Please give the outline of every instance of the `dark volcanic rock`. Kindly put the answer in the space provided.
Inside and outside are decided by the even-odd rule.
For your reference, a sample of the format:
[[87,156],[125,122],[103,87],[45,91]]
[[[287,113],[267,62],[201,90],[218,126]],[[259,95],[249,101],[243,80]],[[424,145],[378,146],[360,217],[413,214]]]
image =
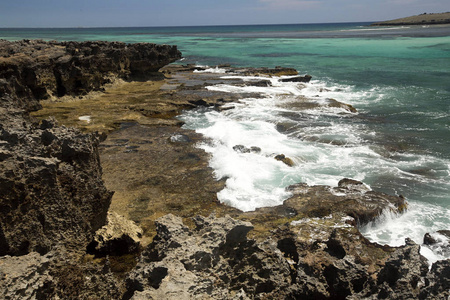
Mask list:
[[432,233],[427,233],[425,234],[423,243],[429,247],[433,252],[443,256],[444,257],[449,257],[450,255],[450,231],[448,230],[439,230],[439,231]]
[[378,275],[377,285],[380,290],[378,294],[379,299],[412,299],[417,298],[420,292],[421,280],[428,272],[428,266],[425,258],[420,255],[420,246],[407,238],[405,247],[397,249],[387,261],[384,266],[380,271]]
[[283,76],[283,75],[287,76],[298,75],[298,71],[296,69],[292,68],[283,67],[267,68],[264,67],[260,68],[247,68],[233,69],[233,68],[229,71],[236,73],[245,75],[250,76],[258,76],[262,75],[271,76]]
[[427,275],[425,279],[425,288],[421,289],[420,295],[420,299],[450,299],[450,259],[444,260],[438,261],[432,265],[430,272]]

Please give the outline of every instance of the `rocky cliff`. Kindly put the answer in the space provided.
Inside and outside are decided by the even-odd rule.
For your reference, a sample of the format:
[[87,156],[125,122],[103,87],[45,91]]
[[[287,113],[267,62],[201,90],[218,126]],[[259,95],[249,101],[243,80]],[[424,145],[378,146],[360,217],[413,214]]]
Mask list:
[[98,89],[115,78],[126,78],[147,76],[163,66],[180,58],[181,54],[175,47],[150,44],[133,44],[98,42],[49,42],[24,40],[17,42],[0,41],[0,167],[2,171],[0,177],[0,255],[22,255],[34,251],[44,254],[60,243],[84,247],[90,240],[94,232],[104,225],[112,194],[103,186],[98,150],[100,136],[93,134],[83,134],[78,130],[58,126],[51,120],[36,123],[28,117],[28,113],[40,107],[39,100],[67,95],[78,96]]

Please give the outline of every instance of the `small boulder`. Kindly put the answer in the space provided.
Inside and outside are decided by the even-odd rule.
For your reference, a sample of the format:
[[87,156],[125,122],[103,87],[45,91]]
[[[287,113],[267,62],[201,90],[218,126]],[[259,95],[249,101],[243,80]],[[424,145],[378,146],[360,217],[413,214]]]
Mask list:
[[113,212],[108,212],[107,219],[107,224],[97,231],[92,242],[88,245],[87,249],[88,253],[95,254],[100,256],[113,255],[117,255],[117,256],[136,252],[139,248],[143,232],[143,230],[133,222]]
[[275,156],[275,159],[284,163],[288,166],[291,167],[293,167],[295,164],[292,159],[291,159],[287,157],[283,154],[282,154]]

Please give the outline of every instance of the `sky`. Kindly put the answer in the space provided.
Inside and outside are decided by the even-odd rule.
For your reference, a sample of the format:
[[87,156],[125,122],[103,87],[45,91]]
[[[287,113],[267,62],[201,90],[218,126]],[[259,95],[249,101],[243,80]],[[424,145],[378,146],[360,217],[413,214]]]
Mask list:
[[424,13],[443,12],[450,12],[450,4],[448,0],[318,0],[180,0],[0,0],[0,27],[124,27],[147,26],[176,26],[221,25],[274,24],[324,23],[343,22],[382,21]]

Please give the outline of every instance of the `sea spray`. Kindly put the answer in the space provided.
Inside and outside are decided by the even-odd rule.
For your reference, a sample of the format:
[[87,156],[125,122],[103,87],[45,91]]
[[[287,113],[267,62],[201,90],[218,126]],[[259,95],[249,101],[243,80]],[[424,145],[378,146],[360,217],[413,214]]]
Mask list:
[[[405,237],[409,237],[420,244],[425,233],[445,228],[450,222],[448,209],[424,203],[425,198],[439,199],[449,187],[448,178],[448,161],[422,152],[391,149],[383,131],[378,130],[380,126],[363,110],[371,104],[382,105],[393,91],[389,88],[375,87],[364,90],[342,84],[333,85],[321,80],[314,80],[309,83],[285,83],[274,77],[267,78],[226,74],[223,79],[238,78],[244,81],[244,85],[221,84],[205,87],[209,90],[232,93],[259,93],[262,98],[244,98],[233,104],[228,104],[228,109],[220,112],[204,108],[185,112],[182,117],[186,127],[201,133],[212,142],[198,145],[211,155],[210,166],[214,169],[216,178],[226,178],[226,188],[217,194],[220,201],[245,211],[253,210],[259,207],[279,205],[291,195],[284,189],[293,183],[304,182],[310,185],[325,185],[336,186],[340,179],[347,177],[363,181],[372,188],[391,194],[407,196],[410,201],[410,208],[405,215],[384,214],[377,222],[366,225],[361,230],[370,240],[394,246],[404,244]],[[274,158],[280,153],[294,161],[294,166],[288,166]],[[254,86],[247,84],[262,79],[270,80],[270,86]],[[237,151],[237,145],[246,148],[256,147],[261,150],[257,153]],[[357,105],[358,112],[351,111],[346,104]],[[220,69],[215,68],[214,73],[226,73]],[[435,258],[428,253],[430,261]]]

